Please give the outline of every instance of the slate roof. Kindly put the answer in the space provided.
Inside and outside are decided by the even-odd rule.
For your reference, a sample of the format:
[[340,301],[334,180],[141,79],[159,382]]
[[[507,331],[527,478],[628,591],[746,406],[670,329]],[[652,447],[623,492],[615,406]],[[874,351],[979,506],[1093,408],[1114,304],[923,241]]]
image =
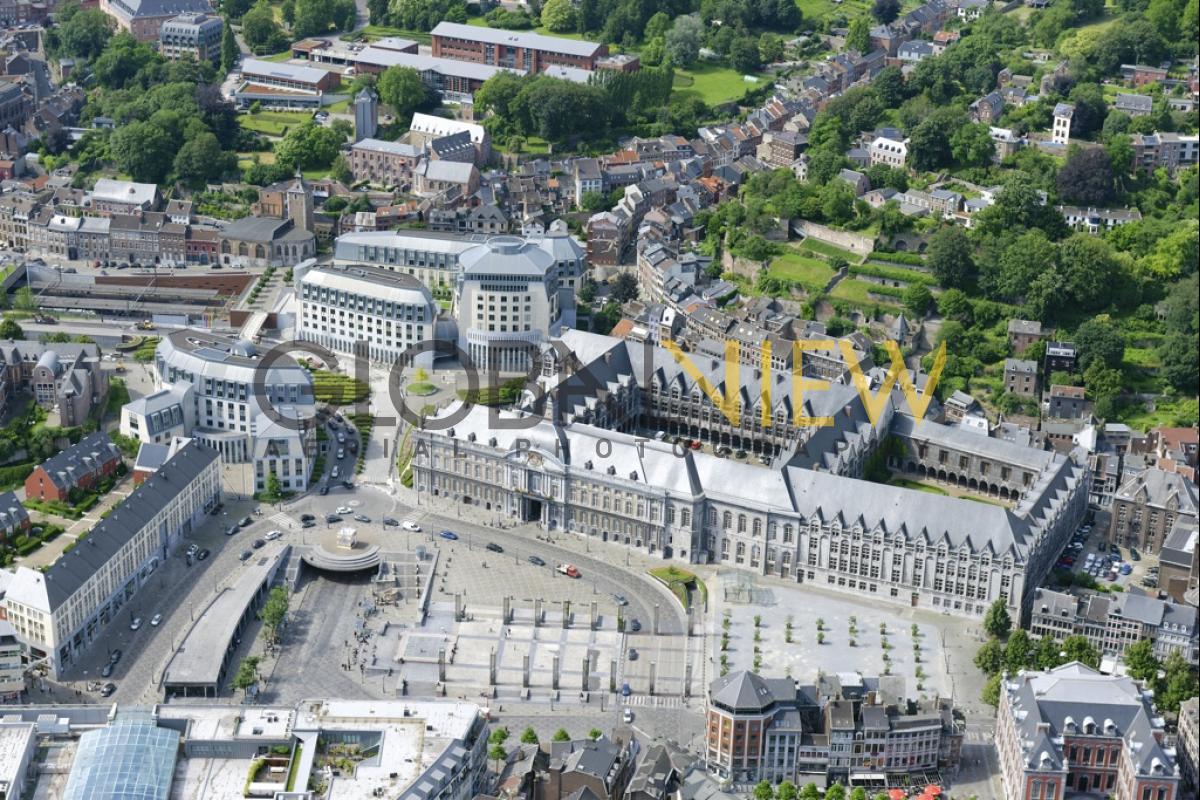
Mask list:
[[220,458],[218,453],[193,441],[184,446],[155,474],[142,483],[106,518],[97,523],[76,548],[60,557],[45,573],[20,567],[6,594],[50,614],[58,608],[109,562],[134,535],[148,524],[158,512],[183,490],[210,464]]
[[0,528],[11,528],[16,529],[29,519],[29,514],[20,501],[12,491],[0,493]]
[[709,688],[710,701],[731,708],[741,710],[766,709],[779,700],[793,701],[795,696],[795,687],[791,680],[783,679],[768,679],[749,671],[743,670],[731,673],[713,680]]
[[124,16],[130,19],[139,19],[159,17],[172,17],[187,13],[211,13],[213,9],[208,0],[112,0],[110,6],[116,9]]
[[590,57],[598,55],[603,45],[599,43],[538,34],[529,32],[503,30],[441,21],[431,31],[432,36],[440,36],[513,47],[528,48],[576,56]]
[[1178,500],[1179,514],[1195,517],[1197,513],[1197,495],[1195,486],[1178,473],[1161,470],[1157,468],[1149,468],[1138,474],[1120,487],[1115,495],[1117,499],[1133,501],[1138,494],[1144,490],[1147,498],[1146,504],[1163,507],[1172,496]]
[[114,445],[106,433],[96,432],[83,438],[77,443],[55,454],[40,465],[52,482],[61,489],[68,490],[76,485],[82,475],[90,474],[98,470],[105,464],[121,458],[120,450]]

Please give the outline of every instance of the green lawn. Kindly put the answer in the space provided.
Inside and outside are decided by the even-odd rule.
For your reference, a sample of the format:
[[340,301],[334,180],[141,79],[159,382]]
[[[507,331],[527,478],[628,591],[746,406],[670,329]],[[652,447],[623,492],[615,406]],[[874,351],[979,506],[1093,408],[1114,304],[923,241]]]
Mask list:
[[1147,411],[1141,403],[1125,407],[1118,415],[1118,420],[1135,429],[1144,431],[1158,426],[1183,427],[1195,426],[1200,415],[1200,406],[1196,398],[1181,398],[1172,400],[1164,399],[1157,402],[1154,411]]
[[689,70],[676,69],[674,85],[674,94],[680,96],[691,94],[697,96],[705,103],[711,106],[738,100],[743,96],[747,89],[751,89],[761,85],[761,77],[752,82],[745,80],[742,74],[728,67],[709,64],[699,64]]
[[291,53],[290,49],[279,53],[267,56],[260,57],[259,60],[268,61],[278,63],[287,62],[291,57]]
[[851,278],[840,280],[831,293],[831,297],[849,302],[858,305],[861,311],[869,311],[873,306],[877,305],[886,310],[896,311],[900,306],[898,299],[888,300],[890,296],[881,291],[884,287],[864,281]]
[[807,238],[799,245],[798,249],[802,252],[807,252],[828,257],[839,257],[851,262],[860,260],[860,256],[850,251],[822,241],[811,238]]
[[238,118],[239,123],[243,129],[272,136],[283,136],[290,127],[301,124],[312,119],[311,113],[302,111],[262,111],[256,114],[241,114]]
[[949,496],[949,493],[938,487],[925,484],[915,481],[900,477],[893,477],[888,480],[888,485],[944,496]]
[[825,260],[792,251],[775,258],[767,270],[771,276],[795,282],[812,291],[821,291],[834,276],[834,271]]

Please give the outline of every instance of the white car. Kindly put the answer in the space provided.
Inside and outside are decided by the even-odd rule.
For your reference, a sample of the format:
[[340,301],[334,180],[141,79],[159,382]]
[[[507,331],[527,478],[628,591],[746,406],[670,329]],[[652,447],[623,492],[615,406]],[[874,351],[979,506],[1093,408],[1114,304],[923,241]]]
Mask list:
[[632,723],[634,716],[633,711],[629,708],[624,708],[622,716],[623,722],[627,724]]
[[417,524],[411,521],[403,521],[402,526],[405,530],[413,532],[421,532],[421,527]]
[[265,539],[271,541],[278,539],[282,536],[282,532],[279,530],[272,530],[266,534]]
[[332,469],[331,474],[332,479],[338,479],[340,475],[340,470],[339,465],[335,464]]
[[139,630],[142,624],[142,619],[139,617],[135,617],[130,624],[130,630],[135,631]]
[[352,514],[352,509],[347,506],[343,505],[335,508],[335,513],[340,514]]
[[161,613],[157,613],[150,619],[150,625],[157,627],[161,622],[163,617]]

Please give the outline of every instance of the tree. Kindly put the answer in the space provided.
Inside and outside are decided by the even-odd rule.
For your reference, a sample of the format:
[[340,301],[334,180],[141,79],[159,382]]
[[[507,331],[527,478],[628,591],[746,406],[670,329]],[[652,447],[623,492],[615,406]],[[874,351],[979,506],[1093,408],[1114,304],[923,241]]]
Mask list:
[[1163,664],[1164,677],[1156,685],[1156,701],[1159,710],[1168,713],[1177,713],[1182,701],[1196,694],[1196,670],[1191,667],[1179,650],[1172,650]]
[[266,53],[275,51],[283,48],[287,42],[282,30],[275,20],[272,8],[266,2],[259,2],[241,17],[242,35],[248,47],[257,53]]
[[903,299],[905,306],[913,316],[919,319],[923,319],[933,301],[932,292],[923,284],[913,282],[905,289]]
[[1095,362],[1113,369],[1119,368],[1123,360],[1125,348],[1125,337],[1111,322],[1106,316],[1086,320],[1077,330],[1073,340],[1079,351],[1079,367],[1085,372]]
[[369,22],[373,25],[386,25],[388,21],[389,4],[388,0],[367,0],[367,4],[369,17]]
[[773,785],[768,780],[763,780],[755,785],[752,793],[754,800],[774,800],[775,793]]
[[797,788],[792,781],[784,779],[776,788],[775,794],[776,800],[797,800],[798,793]]
[[226,173],[234,172],[237,166],[235,154],[225,151],[215,136],[207,131],[202,131],[184,144],[175,157],[173,167],[174,173],[178,180],[193,189],[203,188],[207,181],[219,179]]
[[846,47],[865,54],[870,51],[870,24],[868,18],[864,16],[858,16],[851,22],[846,39]]
[[1008,672],[1013,673],[1028,667],[1034,646],[1027,632],[1022,629],[1017,629],[1011,634],[1005,647],[1004,658],[1004,667]]
[[256,656],[248,656],[240,662],[238,669],[232,682],[233,688],[237,689],[246,690],[257,684],[258,680],[257,667],[261,659]]
[[977,652],[974,658],[975,666],[987,675],[998,673],[1004,666],[1005,654],[1005,646],[997,639],[991,637]]
[[1146,681],[1151,681],[1157,678],[1158,673],[1162,666],[1153,653],[1153,642],[1149,639],[1144,639],[1127,647],[1123,655],[1123,659],[1129,675],[1137,680]]
[[575,10],[569,0],[549,0],[543,5],[540,17],[542,24],[550,31],[556,33],[563,33],[573,31],[576,25]]
[[520,739],[521,743],[526,744],[538,744],[539,740],[536,731],[531,727],[527,727],[522,733]]
[[237,63],[240,55],[240,51],[236,41],[236,37],[227,18],[223,25],[223,30],[221,44],[221,51],[220,68],[222,73],[227,74],[233,70]]
[[611,285],[611,291],[612,297],[620,303],[624,303],[637,298],[639,289],[637,277],[633,273],[627,272],[622,272],[615,277]]
[[1073,151],[1057,175],[1057,186],[1060,197],[1065,201],[1086,206],[1104,206],[1111,200],[1114,188],[1113,171],[1108,153],[1102,148],[1091,147]]
[[871,10],[871,13],[879,23],[885,25],[894,21],[898,16],[901,9],[901,3],[897,0],[875,0]]
[[665,37],[666,51],[675,65],[685,68],[690,67],[697,60],[703,37],[703,29],[700,21],[695,15],[683,15],[676,18],[670,30]]
[[908,96],[903,73],[898,67],[885,67],[876,77],[872,85],[883,106],[887,108],[895,108],[900,106]]
[[501,726],[494,729],[489,736],[489,743],[494,744],[504,744],[511,735],[506,727]]
[[98,9],[78,10],[61,27],[58,33],[59,46],[62,53],[76,58],[93,59],[101,54],[112,35],[113,25],[109,17]]
[[1082,635],[1072,635],[1064,639],[1061,646],[1060,656],[1065,664],[1077,661],[1093,668],[1098,668],[1100,660],[1099,654],[1093,645]]
[[917,171],[934,171],[949,165],[954,157],[947,127],[940,119],[929,118],[919,124],[911,133],[908,146],[908,164]]
[[404,120],[410,118],[413,112],[417,111],[428,102],[428,92],[416,69],[405,67],[389,67],[379,78],[377,88],[380,100],[392,108],[398,119]]
[[987,125],[974,123],[963,125],[954,130],[950,138],[951,151],[955,163],[962,167],[985,167],[991,163],[995,152],[995,145],[991,138]]
[[1103,95],[1103,89],[1096,83],[1082,83],[1076,85],[1070,92],[1069,98],[1074,107],[1071,123],[1071,134],[1073,138],[1089,138],[1101,129],[1108,112],[1108,107]]
[[840,783],[835,783],[827,788],[824,796],[826,800],[845,800],[845,787]]
[[554,733],[552,737],[552,741],[557,742],[567,742],[571,740],[570,734],[564,728],[559,728]]
[[999,673],[989,677],[982,690],[981,695],[981,699],[986,703],[994,707],[998,706],[1002,677]]
[[815,783],[810,782],[804,785],[800,791],[800,800],[820,800],[821,796],[821,792]]
[[179,145],[162,127],[147,121],[135,121],[117,128],[110,137],[109,148],[114,160],[122,171],[127,172],[134,181],[159,184],[164,182],[173,164],[173,160]]
[[998,599],[988,608],[983,624],[985,632],[994,637],[1000,638],[1006,635],[1012,628],[1012,620],[1007,609],[1005,601]]
[[493,744],[487,753],[490,760],[497,762],[497,765],[507,759],[507,752],[502,744]]
[[317,169],[329,167],[338,154],[343,138],[339,133],[332,129],[319,125],[313,121],[308,121],[289,130],[275,150],[277,163],[289,165],[294,169]]
[[25,336],[24,332],[20,325],[11,317],[6,315],[0,323],[0,339],[9,340],[24,340]]
[[942,227],[931,237],[927,251],[929,268],[944,288],[964,288],[969,282],[975,270],[972,254],[972,246],[964,230],[958,226]]
[[1196,354],[1200,349],[1200,338],[1195,334],[1172,333],[1167,335],[1156,349],[1156,353],[1160,361],[1160,374],[1169,384],[1181,393],[1195,395],[1200,379],[1200,365],[1197,361]]
[[736,71],[746,74],[755,72],[761,67],[760,53],[757,43],[751,36],[744,36],[735,39],[730,49],[729,57],[731,65]]

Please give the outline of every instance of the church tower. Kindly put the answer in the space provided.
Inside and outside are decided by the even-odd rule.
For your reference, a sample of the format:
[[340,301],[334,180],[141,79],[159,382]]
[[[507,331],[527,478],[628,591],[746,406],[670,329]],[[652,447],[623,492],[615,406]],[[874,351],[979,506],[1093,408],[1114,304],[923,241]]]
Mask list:
[[312,189],[303,178],[301,172],[297,170],[294,181],[286,190],[285,199],[287,218],[291,220],[296,228],[310,232],[314,232],[314,203]]
[[354,101],[355,119],[355,142],[376,136],[378,125],[378,99],[373,90],[368,87],[358,93]]

